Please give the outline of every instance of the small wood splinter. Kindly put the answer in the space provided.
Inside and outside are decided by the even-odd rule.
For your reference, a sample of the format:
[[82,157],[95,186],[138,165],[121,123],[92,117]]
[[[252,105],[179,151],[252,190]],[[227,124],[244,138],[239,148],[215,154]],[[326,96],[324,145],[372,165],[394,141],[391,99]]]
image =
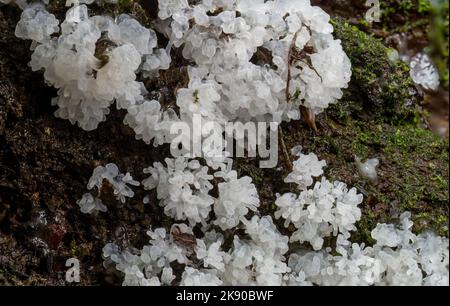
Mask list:
[[197,240],[195,236],[191,234],[187,233],[183,233],[181,232],[179,227],[175,225],[171,231],[171,234],[175,243],[181,246],[183,246],[193,250],[197,245]]

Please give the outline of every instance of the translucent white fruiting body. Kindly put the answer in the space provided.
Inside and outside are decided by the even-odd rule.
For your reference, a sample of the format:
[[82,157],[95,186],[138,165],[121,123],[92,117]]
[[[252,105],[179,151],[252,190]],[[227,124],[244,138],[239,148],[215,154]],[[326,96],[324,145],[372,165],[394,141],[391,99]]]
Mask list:
[[[86,4],[92,4],[93,0],[86,0],[81,2],[67,1],[68,10],[59,35],[50,39],[48,34],[39,36],[37,30],[33,31],[34,36],[23,34],[22,25],[18,29],[21,37],[33,39],[36,47],[30,64],[33,70],[45,70],[44,76],[47,82],[58,89],[58,97],[51,102],[58,107],[57,116],[68,120],[86,130],[96,129],[99,123],[105,120],[113,103],[120,109],[126,109],[128,113],[125,122],[135,130],[137,138],[149,142],[154,141],[155,146],[172,140],[168,126],[181,119],[189,124],[194,114],[200,114],[203,118],[220,123],[228,121],[280,121],[300,118],[299,106],[308,107],[313,114],[318,114],[340,98],[351,77],[350,63],[342,48],[339,40],[334,40],[328,15],[318,7],[314,7],[306,0],[284,1],[241,0],[223,1],[200,1],[192,5],[185,1],[159,1],[159,19],[155,23],[155,29],[169,37],[169,45],[164,49],[158,48],[155,30],[144,27],[128,15],[119,15],[115,20],[105,16],[89,16]],[[180,88],[177,94],[178,118],[173,110],[161,111],[156,102],[145,100],[146,91],[142,83],[136,80],[137,75],[150,78],[157,77],[159,71],[170,67],[170,51],[173,46],[183,49],[183,57],[190,62],[188,88]],[[216,153],[212,148],[204,148],[204,154],[213,160]],[[45,33],[54,32],[53,19],[47,26]],[[234,134],[238,140],[246,134]],[[301,55],[292,59],[292,52]],[[25,17],[19,24],[28,23]],[[265,54],[261,63],[261,53]]]
[[183,157],[175,159],[166,159],[167,168],[160,163],[156,163],[151,167],[144,169],[144,173],[151,174],[151,176],[143,181],[143,185],[147,190],[156,189],[158,198],[162,207],[164,207],[164,213],[176,220],[187,220],[193,225],[197,223],[205,223],[209,216],[212,206],[214,202],[214,198],[208,194],[213,187],[210,182],[214,177],[208,173],[208,167],[202,167],[197,160],[189,160]]
[[59,31],[59,22],[54,15],[47,12],[42,4],[37,3],[26,7],[21,14],[21,18],[18,23],[16,27],[15,33],[16,37],[24,39],[29,39],[34,41],[38,43],[43,43],[50,40],[52,34]]
[[[110,111],[110,107],[115,101],[117,109],[129,109],[146,101],[143,96],[146,92],[145,88],[141,82],[136,81],[136,74],[141,69],[150,74],[157,74],[159,69],[167,69],[171,58],[161,49],[157,49],[157,38],[155,32],[142,26],[134,19],[127,15],[121,15],[114,19],[104,16],[97,16],[89,17],[88,10],[84,4],[71,7],[67,12],[65,21],[61,25],[61,32],[59,37],[50,38],[50,35],[58,30],[58,21],[41,6],[30,6],[25,9],[16,29],[17,36],[29,39],[33,39],[36,46],[30,64],[33,70],[44,70],[44,77],[48,83],[58,89],[58,96],[51,101],[59,107],[55,114],[59,117],[66,119],[86,130],[96,129],[99,123],[105,120]],[[140,65],[153,56],[160,61],[157,63]]]
[[99,198],[94,198],[92,194],[88,193],[87,193],[82,196],[82,197],[77,203],[80,207],[80,211],[83,213],[88,214],[92,214],[98,212],[98,211],[105,212],[107,211],[107,208],[102,202]]
[[[116,269],[124,273],[124,285],[193,285],[197,286],[212,285],[404,285],[448,285],[448,239],[429,233],[417,235],[411,232],[410,213],[401,214],[399,225],[379,224],[372,232],[372,237],[377,243],[371,247],[349,242],[350,233],[356,230],[355,224],[360,218],[359,205],[363,199],[354,189],[348,190],[345,184],[339,182],[331,183],[323,178],[312,189],[302,191],[300,195],[286,194],[278,197],[276,204],[279,208],[274,216],[286,218],[286,224],[293,223],[298,230],[289,237],[280,234],[270,216],[246,218],[236,215],[237,224],[230,229],[242,228],[246,234],[243,238],[235,234],[232,246],[224,246],[224,236],[214,230],[209,230],[206,221],[202,229],[204,237],[195,237],[192,227],[185,224],[174,224],[169,231],[163,228],[148,231],[151,241],[140,250],[131,249],[121,250],[114,244],[105,245],[103,255],[107,263],[114,263]],[[145,171],[153,175],[142,184],[157,189],[158,196],[165,198],[174,192],[171,185],[177,182],[192,185],[208,194],[213,190],[209,185],[210,177],[199,173],[199,162],[184,159],[166,161],[168,168],[157,164]],[[216,177],[238,181],[234,172],[224,171],[227,167],[223,165],[222,169],[215,173]],[[308,242],[312,247],[311,251],[305,243],[301,249],[286,256],[292,241]],[[184,265],[181,281],[177,283],[171,266],[175,262]],[[323,238],[336,235],[336,245],[322,249]],[[182,212],[185,207],[182,203],[176,207]],[[182,177],[189,178],[186,182]]]
[[309,242],[315,250],[321,250],[323,243],[323,238],[332,235],[336,236],[339,232],[348,237],[350,232],[356,229],[354,225],[361,218],[361,212],[357,205],[362,203],[363,196],[359,194],[358,195],[355,188],[348,190],[344,183],[338,182],[332,183],[322,177],[322,181],[316,183],[313,189],[302,191],[298,196],[290,193],[279,196],[275,203],[279,208],[275,213],[275,217],[285,219],[285,227],[292,223],[298,230],[292,234],[289,241]]
[[131,173],[121,174],[116,164],[111,163],[104,166],[99,166],[95,168],[87,186],[88,189],[91,190],[95,187],[99,190],[101,190],[104,180],[107,180],[112,187],[115,195],[123,204],[125,202],[127,197],[130,198],[134,197],[134,191],[127,185],[135,186],[139,186],[140,182],[134,181],[130,174]]
[[214,205],[214,212],[216,216],[214,223],[224,230],[236,227],[245,215],[250,211],[256,211],[259,206],[259,198],[257,190],[250,177],[243,177],[238,179],[236,171],[232,171],[227,178],[227,181],[218,184],[219,196]]
[[410,59],[410,73],[411,77],[416,84],[421,85],[424,89],[428,90],[435,91],[439,88],[440,82],[440,78],[439,73],[437,69],[432,62],[428,55],[424,53],[419,53]]
[[153,141],[154,147],[169,142],[174,139],[176,135],[171,135],[170,131],[172,124],[180,121],[177,115],[173,110],[169,109],[165,111],[161,111],[161,106],[159,102],[155,100],[145,101],[141,104],[134,105],[128,108],[128,112],[124,119],[124,123],[132,128],[136,134],[136,139],[142,139],[145,143],[149,144]]
[[379,164],[379,160],[375,158],[373,159],[368,159],[366,162],[362,163],[360,159],[357,157],[354,159],[356,160],[356,164],[361,175],[367,178],[371,181],[376,183],[378,179],[378,176],[376,168],[377,168]]
[[300,189],[304,190],[305,189],[313,184],[313,177],[320,177],[323,173],[323,169],[326,165],[326,161],[319,161],[317,156],[313,153],[306,155],[301,153],[302,148],[300,146],[292,149],[292,154],[298,157],[293,163],[293,171],[283,180],[287,183],[296,183]]

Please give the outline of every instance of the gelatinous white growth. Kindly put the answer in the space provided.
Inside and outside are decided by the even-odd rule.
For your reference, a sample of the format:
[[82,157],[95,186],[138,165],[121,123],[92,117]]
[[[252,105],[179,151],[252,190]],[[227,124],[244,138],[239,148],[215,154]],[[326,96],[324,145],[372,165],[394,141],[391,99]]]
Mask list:
[[86,214],[90,214],[94,213],[98,211],[105,212],[107,211],[107,208],[102,202],[99,198],[94,198],[92,194],[88,193],[87,193],[82,196],[82,197],[77,203],[80,207],[81,212]]
[[376,182],[378,178],[377,172],[376,168],[377,168],[379,164],[379,160],[375,158],[376,159],[370,159],[363,163],[361,161],[357,156],[355,159],[356,160],[356,164],[361,175],[367,178],[373,182]]
[[[275,120],[299,118],[298,106],[303,105],[311,109],[315,113],[319,113],[342,96],[341,89],[346,87],[351,75],[351,63],[343,51],[339,40],[334,40],[332,36],[333,27],[329,23],[330,17],[318,7],[311,6],[309,2],[304,0],[286,1],[239,0],[235,1],[202,1],[197,4],[189,6],[187,1],[167,1],[159,0],[159,17],[164,20],[160,25],[160,29],[168,35],[175,46],[182,46],[184,58],[195,61],[199,72],[195,73],[197,77],[220,83],[220,106],[230,119],[248,119],[268,116]],[[260,55],[263,50],[270,53],[271,61],[255,64],[250,60],[255,56]],[[288,57],[293,52],[302,53],[301,57],[295,60]],[[190,103],[179,96],[178,104]],[[285,87],[290,84],[287,98]]]
[[[67,1],[66,5],[70,6],[57,38],[39,34],[37,29],[31,32],[35,35],[22,34],[24,25],[29,23],[25,15],[18,26],[19,37],[34,39],[36,48],[30,64],[33,70],[45,70],[44,76],[47,82],[58,89],[58,96],[52,102],[59,107],[55,114],[87,130],[94,130],[109,114],[111,105],[116,101],[117,108],[129,111],[125,121],[136,131],[137,138],[149,142],[154,139],[155,146],[171,140],[168,127],[173,123],[175,110],[168,110],[168,116],[161,113],[154,101],[148,101],[144,98],[147,92],[136,76],[157,77],[159,71],[170,67],[170,54],[172,47],[181,48],[183,57],[189,62],[189,84],[187,88],[179,88],[176,101],[180,120],[190,123],[193,114],[200,114],[203,118],[220,123],[227,121],[282,121],[300,118],[299,106],[307,107],[316,115],[339,99],[351,76],[350,62],[343,50],[339,40],[334,40],[329,16],[318,7],[311,6],[307,0],[284,0],[266,1],[260,0],[198,1],[191,5],[186,1],[159,1],[159,19],[155,21],[155,29],[169,38],[167,49],[158,49],[156,32],[143,26],[136,20],[127,15],[120,15],[115,19],[105,16],[89,16],[86,4],[91,4],[93,0],[83,1]],[[42,21],[36,29],[48,28],[40,32],[47,33],[54,31],[52,15],[43,12],[47,19],[40,18],[35,20]],[[204,154],[214,155],[213,149],[204,148]],[[235,134],[235,138],[246,137],[241,134]]]
[[305,189],[313,184],[313,177],[317,177],[323,175],[323,169],[326,165],[326,161],[319,161],[317,156],[313,153],[306,155],[301,153],[302,148],[299,146],[292,149],[292,154],[299,158],[293,162],[293,170],[284,180],[284,182],[289,183],[296,183],[300,189],[304,190]]
[[215,275],[215,270],[198,270],[191,267],[187,267],[183,273],[180,285],[183,286],[219,286],[224,283]]
[[216,216],[214,223],[219,226],[222,230],[230,229],[236,227],[238,224],[249,211],[256,211],[259,206],[259,198],[257,190],[250,177],[244,177],[237,179],[237,171],[233,171],[228,174],[225,182],[218,184],[219,196],[214,205],[214,212]]
[[134,195],[133,190],[127,185],[135,186],[141,185],[131,177],[130,173],[122,174],[118,169],[117,165],[111,163],[104,166],[99,166],[95,168],[91,177],[89,180],[87,187],[90,190],[97,186],[97,190],[101,190],[104,180],[107,180],[112,187],[114,191],[114,195],[123,203],[125,202],[127,197],[131,199]]
[[279,195],[275,203],[279,209],[274,213],[277,219],[281,217],[285,220],[286,228],[291,222],[298,230],[292,234],[289,241],[309,242],[315,250],[321,250],[323,243],[323,238],[332,235],[336,236],[339,232],[345,235],[343,236],[349,237],[349,233],[357,228],[353,225],[361,218],[361,212],[357,205],[362,204],[363,196],[357,193],[355,188],[348,190],[346,184],[339,182],[332,183],[322,177],[322,181],[316,183],[313,189],[302,191],[298,196],[294,194],[290,193]]
[[25,39],[29,39],[34,41],[38,43],[43,43],[50,40],[52,34],[59,31],[59,22],[54,15],[47,12],[42,4],[37,3],[26,7],[21,14],[21,18],[16,27],[15,31],[15,35],[20,38]]
[[[292,223],[297,229],[290,237],[282,235],[277,229],[270,216],[245,218],[239,214],[229,218],[237,222],[222,229],[243,229],[246,235],[235,235],[231,246],[224,243],[224,235],[209,228],[206,222],[202,222],[203,237],[194,235],[193,228],[185,224],[174,224],[168,233],[164,227],[148,231],[151,241],[140,250],[131,249],[121,250],[114,244],[107,244],[102,252],[107,264],[112,262],[118,270],[124,273],[124,285],[258,285],[448,285],[449,279],[448,239],[429,233],[417,235],[411,232],[412,224],[409,213],[401,214],[399,225],[389,224],[378,224],[371,234],[376,243],[370,247],[349,241],[350,233],[356,230],[355,225],[362,215],[358,207],[363,198],[353,189],[348,190],[345,184],[339,182],[331,183],[323,178],[311,189],[302,191],[299,196],[289,193],[278,197],[275,204],[279,207],[274,216],[286,218],[285,225]],[[196,217],[188,213],[194,209],[182,202],[177,191],[187,189],[203,196],[208,195],[213,189],[209,181],[212,179],[197,161],[180,158],[176,160],[166,160],[167,168],[158,163],[145,171],[153,175],[143,182],[150,189],[157,188],[158,197],[164,200],[176,193],[176,201],[167,214],[176,219],[190,220]],[[236,190],[244,190],[251,185],[250,181],[242,182],[225,164],[214,176],[225,180],[225,185],[232,181],[235,188],[225,188],[237,194],[229,204],[247,207],[242,201],[247,195]],[[307,245],[287,256],[290,247],[289,243],[294,241],[307,242],[312,246],[312,251]],[[184,265],[181,281],[177,282],[171,265],[174,261]],[[332,235],[337,237],[336,243],[323,249],[323,239]],[[97,170],[97,178],[105,171]],[[95,186],[97,179],[90,183]],[[190,222],[194,225],[199,222]]]
[[154,147],[165,143],[169,143],[176,135],[171,135],[170,131],[172,124],[179,121],[177,114],[171,109],[164,111],[161,110],[161,106],[159,102],[155,100],[145,101],[141,104],[135,105],[128,108],[128,112],[124,119],[124,123],[131,127],[136,134],[136,139],[141,139],[148,144],[153,141]]
[[432,62],[428,55],[424,53],[419,53],[410,59],[410,73],[411,77],[415,83],[421,85],[424,89],[436,91],[440,84],[440,80],[439,73],[437,69]]
[[[146,93],[143,83],[136,81],[136,73],[142,70],[150,74],[157,74],[159,69],[168,69],[170,58],[163,49],[157,49],[157,38],[155,32],[142,26],[128,15],[121,15],[114,19],[104,16],[97,16],[89,17],[86,5],[72,6],[67,12],[65,21],[61,25],[61,31],[59,37],[50,38],[50,34],[57,31],[58,21],[41,6],[30,6],[25,9],[16,29],[17,36],[24,38],[33,39],[36,45],[30,64],[33,70],[44,70],[44,76],[47,82],[58,89],[58,96],[52,100],[53,105],[58,105],[57,116],[78,124],[82,128],[86,130],[96,129],[99,123],[105,120],[110,111],[110,107],[115,101],[117,109],[128,109],[145,102],[143,95]],[[146,62],[153,57],[153,63],[141,65],[144,60]]]
[[198,239],[197,238],[196,254],[198,259],[203,261],[204,268],[210,267],[218,270],[225,273],[225,266],[223,262],[224,260],[225,252],[221,251],[222,241],[216,241],[208,245],[206,245],[204,240]]
[[209,194],[213,187],[210,181],[214,178],[208,172],[208,167],[202,167],[197,160],[189,160],[183,157],[175,159],[165,158],[166,168],[160,163],[156,163],[151,167],[144,169],[144,173],[152,175],[141,183],[147,190],[156,189],[157,196],[160,201],[160,205],[164,208],[164,213],[176,220],[188,220],[190,224],[203,223],[205,225],[215,199]]

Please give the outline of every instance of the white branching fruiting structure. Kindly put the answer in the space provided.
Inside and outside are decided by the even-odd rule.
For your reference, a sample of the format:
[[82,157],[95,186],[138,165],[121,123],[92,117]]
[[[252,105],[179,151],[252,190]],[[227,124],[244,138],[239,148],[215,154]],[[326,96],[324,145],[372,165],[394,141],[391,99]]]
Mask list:
[[[318,7],[312,7],[308,1],[264,1],[260,0],[214,1],[201,1],[198,5],[189,6],[187,1],[161,1],[159,15],[161,21],[157,28],[169,37],[174,46],[183,48],[184,57],[195,62],[196,66],[189,71],[190,82],[189,89],[195,91],[201,83],[211,88],[211,94],[204,96],[200,103],[207,105],[204,109],[215,110],[214,113],[205,114],[205,118],[211,115],[219,119],[223,116],[229,120],[245,120],[267,118],[277,121],[299,118],[298,105],[308,106],[317,115],[342,96],[341,89],[346,87],[351,75],[351,65],[338,40],[334,40],[332,34],[333,28],[328,22],[330,17]],[[190,107],[192,98],[180,95],[177,100],[178,106],[183,105],[187,116],[196,111]],[[271,52],[272,62],[255,64],[250,60],[262,52]]]
[[102,212],[106,212],[107,208],[99,198],[94,198],[94,196],[90,193],[84,193],[82,197],[77,203],[80,207],[80,211],[83,213],[87,214],[91,214],[95,213],[99,211]]
[[349,232],[357,228],[353,225],[361,218],[361,212],[357,205],[362,204],[363,196],[357,193],[355,188],[348,190],[345,184],[340,182],[331,183],[323,177],[321,181],[316,183],[313,189],[307,190],[300,193],[298,197],[294,194],[289,193],[281,196],[276,200],[276,204],[280,209],[274,213],[276,218],[281,217],[285,219],[285,227],[292,223],[297,229],[290,238],[291,241],[309,242],[315,250],[321,249],[323,244],[323,238],[328,237],[331,233],[335,236],[339,233],[343,234],[346,238],[350,237]]
[[223,230],[231,229],[235,227],[250,210],[256,212],[259,205],[259,198],[257,190],[250,177],[246,176],[238,179],[236,171],[231,171],[225,176],[225,181],[218,184],[219,197],[215,200],[214,211],[216,218],[214,224],[218,225]]
[[[292,223],[297,229],[290,237],[282,235],[274,224],[271,216],[249,216],[249,210],[256,210],[259,203],[258,194],[249,177],[238,178],[229,164],[224,165],[212,175],[226,180],[218,186],[218,199],[212,196],[210,168],[201,166],[197,160],[181,158],[175,160],[166,159],[167,168],[158,163],[144,171],[152,175],[142,184],[150,189],[156,188],[162,205],[166,214],[176,220],[187,220],[191,224],[174,224],[168,233],[164,227],[149,231],[150,241],[142,250],[122,249],[112,243],[104,247],[103,254],[107,264],[112,264],[125,275],[123,285],[194,285],[198,286],[219,285],[449,285],[449,270],[448,239],[429,233],[415,235],[411,230],[410,213],[401,214],[399,225],[389,224],[378,224],[371,234],[376,244],[370,247],[350,242],[351,233],[356,230],[356,222],[360,219],[362,196],[354,188],[349,190],[343,182],[330,182],[323,177],[310,189],[303,189],[303,181],[297,186],[302,190],[299,195],[291,193],[279,195],[275,203],[278,208],[274,217],[285,219],[285,225]],[[222,231],[240,229],[245,230],[246,236],[234,235],[232,245],[224,246],[224,235],[210,227],[215,223]],[[322,164],[312,152],[303,167],[307,170]],[[175,282],[174,266],[183,266],[180,282]],[[200,221],[203,237],[194,236],[193,228]],[[333,246],[322,247],[326,237],[335,237]],[[292,243],[298,241],[303,245],[301,249],[292,249]],[[216,204],[203,205],[201,198],[208,198]],[[215,221],[209,222],[208,216],[212,213],[216,216]],[[186,192],[188,196],[181,196],[180,192]],[[197,197],[197,201],[192,201],[193,194]],[[207,214],[200,213],[206,207]],[[299,153],[299,160],[304,157]]]
[[363,163],[360,159],[359,157],[355,156],[355,161],[359,171],[362,176],[366,178],[375,183],[376,183],[378,178],[377,169],[376,169],[379,165],[379,160],[375,158],[371,159],[369,159]]
[[426,53],[419,53],[412,57],[409,62],[410,70],[410,75],[412,79],[416,84],[421,85],[424,89],[433,91],[437,91],[439,87],[440,83],[440,78],[438,69],[434,65],[432,61]]
[[[69,8],[62,24],[40,4],[26,5],[16,31],[19,37],[33,40],[33,53],[30,65],[33,70],[43,70],[47,83],[58,89],[58,96],[52,102],[59,107],[55,115],[77,124],[85,130],[92,130],[105,120],[113,103],[119,108],[129,111],[124,122],[135,130],[137,138],[158,145],[172,140],[168,126],[179,120],[190,123],[194,114],[215,122],[260,120],[277,122],[300,118],[299,106],[304,106],[316,115],[340,98],[351,77],[351,65],[338,40],[334,40],[328,15],[319,8],[311,6],[308,0],[286,0],[266,1],[260,0],[200,1],[190,6],[187,1],[159,1],[159,18],[155,23],[155,29],[169,38],[169,45],[159,49],[155,31],[140,25],[138,21],[127,15],[121,15],[113,19],[107,16],[90,16],[86,5],[94,0],[77,2],[67,1]],[[138,79],[156,77],[159,71],[169,68],[171,48],[181,48],[184,58],[190,62],[188,69],[189,87],[178,89],[176,102],[179,118],[173,109],[163,110],[158,101],[147,101],[145,87]]]
[[166,159],[167,168],[160,163],[155,163],[154,166],[144,169],[144,173],[152,175],[143,182],[143,186],[149,190],[157,188],[157,197],[161,200],[160,204],[164,209],[165,213],[177,220],[186,220],[193,225],[197,223],[205,223],[208,218],[214,199],[209,194],[213,187],[211,183],[213,176],[208,173],[208,168],[203,166],[196,160],[189,161],[182,157],[175,159]]
[[38,3],[26,8],[22,13],[20,20],[16,26],[15,35],[20,38],[26,39],[30,39],[38,43],[44,43],[50,40],[52,34],[59,32],[59,21],[51,14],[46,11],[44,6]]
[[[66,1],[68,8],[64,21],[60,21],[45,9],[46,1],[28,4],[26,0],[0,0],[1,4],[16,3],[24,10],[15,31],[18,37],[32,40],[30,65],[33,71],[42,71],[46,82],[59,90],[52,102],[58,107],[55,115],[88,130],[96,129],[109,113],[111,106],[126,110],[124,123],[134,130],[137,138],[157,146],[174,140],[169,131],[174,122],[184,122],[191,126],[194,115],[216,123],[263,121],[279,122],[300,119],[300,106],[315,116],[340,99],[351,77],[351,64],[339,41],[332,37],[333,28],[326,13],[306,0],[204,0],[189,4],[187,0],[159,0],[158,18],[153,29],[146,28],[131,16],[93,16],[87,6],[96,0]],[[154,190],[165,214],[176,221],[170,228],[148,229],[149,242],[141,249],[121,249],[112,242],[102,249],[106,265],[111,264],[124,275],[123,285],[449,285],[449,240],[430,233],[415,235],[411,230],[410,214],[405,213],[400,216],[400,225],[380,224],[371,232],[376,244],[371,246],[349,242],[361,215],[362,195],[342,182],[331,182],[322,176],[326,163],[312,153],[304,154],[299,146],[292,152],[297,158],[284,182],[296,184],[293,193],[277,194],[275,218],[284,220],[285,227],[291,225],[296,229],[289,237],[280,233],[271,216],[260,216],[258,191],[250,177],[240,177],[232,167],[232,159],[207,156],[205,162],[191,157],[166,158],[164,163],[155,163],[143,171],[149,176],[141,182],[146,190]],[[174,108],[162,106],[158,100],[148,100],[143,80],[157,77],[160,71],[171,68],[171,52],[176,48],[182,51],[189,80],[187,87],[177,89]],[[88,184],[89,191],[96,187],[100,193],[104,179],[110,183],[117,199],[122,202],[134,196],[133,188],[141,185],[129,173],[123,174],[115,164],[96,167]],[[83,213],[105,212],[106,207],[99,198],[87,193],[77,202]],[[169,42],[167,46],[159,45],[156,32],[166,36]],[[244,137],[244,133],[235,133],[236,140]],[[232,237],[232,242],[225,243],[225,237]],[[149,203],[148,195],[143,201]],[[116,0],[101,0],[112,3]]]
[[295,273],[300,274],[306,279],[310,279],[312,283],[320,285],[432,285],[448,285],[449,279],[448,266],[449,262],[448,247],[448,239],[442,238],[429,233],[416,235],[411,232],[410,213],[403,213],[400,218],[400,225],[396,226],[389,224],[379,224],[372,232],[372,237],[378,242],[372,247],[367,247],[363,245],[353,244],[341,236],[338,237],[336,250],[339,256],[333,256],[325,251],[294,254],[290,256],[289,265]]
[[319,161],[317,156],[313,153],[306,155],[301,153],[302,149],[300,146],[292,148],[292,154],[299,158],[293,162],[293,171],[285,178],[284,182],[289,183],[295,183],[303,190],[312,185],[313,183],[313,177],[320,177],[323,173],[323,169],[326,165],[326,161]]
[[112,187],[114,191],[114,195],[123,203],[125,202],[127,197],[131,199],[134,195],[134,193],[128,185],[134,186],[138,186],[141,184],[139,182],[135,181],[129,173],[124,174],[119,171],[117,165],[111,163],[104,166],[99,166],[95,168],[91,177],[88,183],[87,188],[90,190],[96,187],[99,191],[102,187],[103,181],[107,180]]
[[[115,196],[120,202],[125,203],[126,199],[134,197],[134,193],[130,186],[138,186],[141,184],[133,179],[130,173],[121,174],[117,165],[111,163],[104,166],[99,166],[95,168],[91,177],[87,185],[87,189],[92,190],[95,186],[97,189],[97,193],[100,194],[104,181],[106,180],[112,188]],[[77,203],[80,207],[82,212],[91,214],[100,211],[104,212],[108,210],[106,207],[98,197],[95,199],[91,193],[85,193]]]
[[299,195],[288,193],[279,195],[275,203],[278,208],[274,215],[277,219],[281,217],[285,220],[284,224],[287,228],[292,223],[297,229],[290,238],[290,241],[309,242],[315,250],[319,250],[323,247],[324,237],[341,234],[348,238],[350,237],[350,232],[355,230],[355,222],[360,220],[361,212],[357,205],[362,204],[363,196],[357,193],[355,188],[348,190],[346,184],[339,182],[332,183],[323,177],[321,181],[316,183],[312,189],[305,189],[313,184],[312,176],[317,177],[323,174],[323,168],[327,163],[324,161],[319,161],[317,156],[313,152],[307,155],[301,154],[301,147],[295,147],[292,152],[299,157],[293,164],[293,171],[286,177],[285,182],[295,182],[302,191]]
[[[136,81],[136,73],[141,70],[147,73],[154,73],[160,69],[169,69],[170,60],[169,56],[157,48],[157,40],[155,32],[142,26],[134,19],[126,15],[120,15],[114,21],[111,17],[103,16],[97,16],[89,17],[88,10],[85,5],[75,6],[69,9],[66,14],[66,18],[60,26],[54,15],[48,13],[43,5],[33,4],[25,8],[16,29],[17,37],[32,39],[34,51],[30,64],[33,70],[44,70],[44,76],[47,82],[58,89],[58,96],[51,102],[59,107],[55,115],[68,120],[86,130],[96,129],[99,123],[105,120],[111,106],[115,101],[117,109],[128,109],[145,102],[143,95],[147,92],[141,82]],[[49,36],[58,32],[61,28],[59,36],[53,37]]]

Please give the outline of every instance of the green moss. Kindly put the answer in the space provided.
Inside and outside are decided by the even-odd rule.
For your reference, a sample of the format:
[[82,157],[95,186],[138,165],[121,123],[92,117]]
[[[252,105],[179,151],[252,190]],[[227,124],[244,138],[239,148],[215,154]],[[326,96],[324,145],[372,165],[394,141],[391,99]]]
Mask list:
[[438,216],[424,212],[425,213],[420,213],[415,216],[416,227],[418,225],[422,228],[427,228],[430,226],[429,221],[433,219],[433,227],[437,234],[441,235],[442,236],[448,236],[448,221],[449,223],[448,217],[444,216]]
[[429,12],[430,8],[431,8],[431,4],[430,0],[419,0],[418,2],[418,6],[417,11],[420,13],[424,13]]
[[[354,132],[351,147],[355,154],[363,158],[370,158],[376,156],[381,160],[380,172],[382,184],[374,187],[372,191],[379,205],[388,207],[395,203],[394,209],[400,209],[400,211],[411,211],[418,220],[415,226],[418,231],[427,228],[432,228],[441,234],[448,236],[448,206],[449,202],[448,183],[448,142],[428,130],[411,125],[389,126],[378,126],[372,127],[368,123],[355,122],[352,128]],[[366,220],[361,224],[372,224]],[[368,218],[365,214],[363,218]]]
[[[346,91],[347,96],[342,100],[351,102],[340,105],[339,113],[356,113],[357,110],[363,108],[372,111],[372,118],[376,118],[384,120],[397,121],[406,119],[411,120],[415,115],[415,109],[418,99],[413,83],[409,75],[409,70],[408,66],[401,62],[393,63],[389,58],[389,49],[384,46],[381,41],[361,31],[355,26],[350,25],[342,19],[337,18],[333,20],[336,38],[341,39],[343,47],[352,62],[352,81],[349,90]],[[341,110],[344,106],[348,110]]]
[[120,11],[130,11],[131,8],[134,1],[130,0],[119,0],[117,4]]
[[[325,176],[331,180],[340,180],[357,189],[364,194],[364,201],[361,206],[362,212],[362,219],[357,225],[358,230],[352,238],[356,241],[369,243],[373,242],[370,236],[371,231],[377,223],[396,222],[395,216],[405,211],[411,211],[415,231],[420,232],[430,229],[444,236],[448,236],[449,194],[448,190],[449,170],[449,158],[448,141],[414,123],[386,123],[367,116],[363,121],[352,112],[345,120],[336,121],[329,116],[319,117],[319,123],[321,127],[317,133],[312,131],[283,127],[288,148],[300,144],[323,159],[327,161]],[[378,184],[374,184],[359,174],[355,165],[354,154],[363,159],[376,158],[380,160]]]
[[380,3],[382,12],[382,22],[387,29],[392,24],[392,20],[396,15],[400,15],[405,23],[408,24],[410,20],[415,20],[423,18],[426,18],[431,8],[431,4],[429,0],[385,0]]

